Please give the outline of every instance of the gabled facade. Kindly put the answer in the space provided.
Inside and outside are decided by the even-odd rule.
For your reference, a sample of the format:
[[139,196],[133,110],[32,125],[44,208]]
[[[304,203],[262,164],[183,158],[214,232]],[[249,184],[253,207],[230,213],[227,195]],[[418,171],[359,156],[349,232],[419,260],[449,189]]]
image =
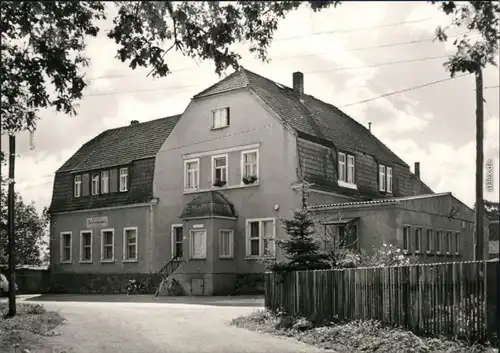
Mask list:
[[81,147],[56,173],[52,200],[50,208],[51,219],[50,234],[51,268],[54,273],[100,273],[147,272],[151,267],[150,259],[153,213],[157,201],[153,194],[153,181],[156,153],[179,119],[180,115],[141,123],[134,121],[129,126],[105,131]]
[[[365,128],[336,108],[304,93],[303,74],[293,74],[294,88],[289,88],[244,69],[241,69],[195,96],[183,114],[182,118],[157,154],[154,195],[160,198],[156,214],[155,263],[160,264],[166,260],[166,253],[173,258],[181,256],[188,261],[177,270],[175,276],[190,294],[221,294],[235,291],[236,282],[263,271],[262,259],[282,257],[273,240],[286,236],[279,223],[279,217],[290,217],[291,210],[301,206],[301,194],[298,187],[304,180],[313,184],[309,196],[309,203],[341,202],[403,196],[432,192],[420,179],[411,173],[408,166]],[[214,208],[227,210],[224,214],[213,212]],[[170,178],[161,177],[170,172]]]

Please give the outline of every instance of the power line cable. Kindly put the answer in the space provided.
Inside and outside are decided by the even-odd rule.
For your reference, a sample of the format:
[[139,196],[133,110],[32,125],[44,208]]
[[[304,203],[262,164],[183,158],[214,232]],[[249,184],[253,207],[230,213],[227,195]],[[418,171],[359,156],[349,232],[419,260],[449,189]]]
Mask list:
[[452,80],[458,78],[470,75],[471,74],[465,74],[453,77],[449,77],[445,79],[433,81],[420,85],[415,86],[408,88],[395,91],[384,94],[371,98],[356,102],[351,103],[341,106],[337,107],[339,108],[343,108],[351,106],[369,102],[397,94],[412,91],[417,89],[426,87],[440,83]]

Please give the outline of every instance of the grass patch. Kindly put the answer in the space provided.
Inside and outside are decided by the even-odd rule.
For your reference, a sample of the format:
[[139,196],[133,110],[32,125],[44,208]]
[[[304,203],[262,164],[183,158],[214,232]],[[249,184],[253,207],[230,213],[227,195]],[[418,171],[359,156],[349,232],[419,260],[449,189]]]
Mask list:
[[470,346],[460,342],[447,340],[443,338],[423,338],[405,330],[386,327],[375,321],[356,321],[344,324],[337,324],[322,322],[313,318],[309,320],[302,318],[295,318],[284,315],[273,315],[270,311],[261,310],[246,316],[239,317],[233,320],[231,324],[237,327],[244,328],[254,331],[270,333],[274,335],[290,337],[311,345],[327,349],[331,349],[339,353],[350,353],[359,352],[368,353],[372,352],[383,353],[398,353],[402,352],[415,353],[493,353],[497,350],[479,345]]
[[43,306],[36,304],[17,304],[17,316],[5,320],[4,316],[8,311],[8,303],[0,303],[0,352],[20,352],[24,349],[28,349],[39,342],[42,336],[50,334],[50,331],[62,323],[64,320],[58,313],[46,310]]

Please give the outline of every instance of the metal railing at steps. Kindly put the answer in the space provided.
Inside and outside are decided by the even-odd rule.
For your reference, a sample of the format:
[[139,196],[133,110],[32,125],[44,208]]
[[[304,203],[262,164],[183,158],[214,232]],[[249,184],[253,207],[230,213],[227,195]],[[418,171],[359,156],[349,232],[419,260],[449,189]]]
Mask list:
[[161,278],[161,282],[155,294],[155,297],[158,296],[161,291],[163,287],[167,282],[168,279],[182,264],[185,261],[183,257],[175,257],[170,260],[160,269],[159,274]]

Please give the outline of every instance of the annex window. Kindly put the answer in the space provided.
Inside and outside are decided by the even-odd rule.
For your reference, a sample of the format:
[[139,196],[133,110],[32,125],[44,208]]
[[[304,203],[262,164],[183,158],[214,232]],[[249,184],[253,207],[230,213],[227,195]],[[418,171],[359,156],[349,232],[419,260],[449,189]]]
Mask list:
[[[214,184],[214,186],[222,186],[227,184],[228,178],[228,155],[221,155],[219,156],[212,156],[212,181]],[[216,183],[219,184],[220,185],[216,185]]]
[[211,114],[211,128],[214,129],[226,127],[230,125],[230,111],[229,107],[225,107],[227,108],[217,109],[212,111]]
[[403,229],[403,251],[410,252],[410,227],[408,226],[404,226]]
[[191,259],[206,259],[207,255],[206,240],[207,242],[207,234],[206,230],[190,230],[190,238]]
[[184,164],[185,172],[185,189],[188,190],[194,190],[199,188],[199,159],[192,159],[194,160],[189,160],[185,161],[185,166]]
[[110,193],[109,192],[109,171],[102,171],[101,174],[101,193],[104,194]]
[[448,231],[446,232],[445,245],[445,251],[447,255],[450,255],[452,251],[452,243],[453,233],[452,231]]
[[128,168],[124,167],[126,168],[120,168],[119,185],[119,191],[122,192],[126,192],[128,189]]
[[246,151],[242,152],[242,156],[241,157],[242,159],[241,164],[242,174],[242,178],[256,177],[258,180],[258,169],[259,159],[258,150],[253,150],[255,151]]
[[357,240],[357,226],[351,222],[343,224],[324,224],[324,237],[323,241],[324,245],[324,250],[328,252],[337,249],[352,249],[356,248]]
[[426,253],[428,254],[432,253],[433,249],[434,242],[433,235],[433,230],[431,229],[427,229],[426,232],[426,242],[425,240],[426,248]]
[[82,179],[81,175],[75,175],[74,178],[74,197],[76,198],[81,196],[82,183]]
[[80,262],[92,262],[92,232],[90,231],[81,231],[80,234]]
[[99,179],[99,174],[93,174],[92,176],[91,191],[92,195],[98,195],[99,193],[99,183],[100,183]]
[[138,231],[137,227],[128,227],[124,229],[124,252],[123,261],[138,261],[138,238],[137,240],[138,235]]
[[418,227],[416,228],[415,229],[415,253],[420,254],[422,249],[422,228]]
[[441,254],[441,247],[442,241],[441,236],[442,238],[442,232],[439,230],[436,231],[435,240],[435,246],[436,254]]
[[246,255],[249,257],[271,257],[275,255],[275,218],[267,218],[265,219],[250,219],[246,221],[246,236],[247,240],[246,249]]
[[234,242],[234,234],[232,230],[220,230],[219,233],[219,258],[232,258],[233,256]]
[[102,230],[101,231],[101,261],[104,262],[110,262],[114,261],[114,229],[104,229]]
[[460,253],[460,232],[456,232],[455,235],[454,245],[454,249],[455,255],[459,255]]
[[62,233],[61,234],[61,247],[60,262],[63,263],[68,263],[72,261],[72,233],[70,232],[64,232]]
[[172,225],[172,235],[171,233],[172,240],[171,244],[172,252],[172,258],[176,259],[177,258],[183,258],[183,226],[184,225],[181,224],[177,225]]

